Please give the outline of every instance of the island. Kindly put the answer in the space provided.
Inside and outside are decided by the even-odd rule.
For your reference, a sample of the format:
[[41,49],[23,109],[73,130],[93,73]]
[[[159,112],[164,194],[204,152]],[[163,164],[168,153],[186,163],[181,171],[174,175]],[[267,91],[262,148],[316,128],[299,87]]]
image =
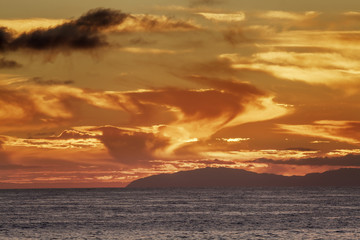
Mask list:
[[322,173],[313,173],[302,176],[287,176],[265,173],[257,173],[240,169],[224,168],[211,168],[204,168],[186,171],[182,171],[170,174],[160,174],[138,179],[128,184],[126,188],[180,188],[203,187],[281,187],[304,186],[360,186],[360,169],[354,168],[344,168],[336,170],[327,171]]

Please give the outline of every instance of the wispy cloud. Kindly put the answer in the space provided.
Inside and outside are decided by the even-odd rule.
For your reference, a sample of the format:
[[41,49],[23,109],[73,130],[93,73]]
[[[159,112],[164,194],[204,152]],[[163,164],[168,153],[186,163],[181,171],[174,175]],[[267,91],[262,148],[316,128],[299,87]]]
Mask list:
[[262,52],[254,54],[249,58],[242,57],[232,54],[228,55],[224,54],[219,57],[232,61],[232,66],[234,69],[264,71],[277,77],[283,79],[295,81],[303,81],[312,84],[323,84],[331,86],[338,85],[344,85],[347,83],[351,83],[355,84],[358,80],[358,73],[360,73],[360,65],[358,60],[354,57],[348,56],[344,56],[338,53],[330,53],[314,52],[306,53],[300,52],[271,51],[267,52]]
[[207,19],[210,20],[217,22],[240,22],[245,20],[245,14],[244,12],[228,13],[215,13],[203,12],[199,12],[198,15],[202,16]]
[[201,27],[192,21],[188,20],[181,20],[161,15],[155,15],[135,14],[131,14],[124,22],[123,24],[119,24],[116,28],[112,29],[113,31],[118,32],[126,33],[137,32],[159,32],[190,31],[197,30],[201,28]]
[[312,124],[299,125],[281,124],[278,125],[280,129],[284,130],[289,133],[294,134],[302,135],[306,136],[319,137],[336,141],[350,143],[348,144],[360,145],[360,122],[354,121],[344,121],[326,120],[321,121],[317,121]]
[[264,11],[266,12],[259,13],[257,16],[261,18],[270,19],[288,20],[299,21],[313,18],[318,16],[320,13],[313,11],[309,11],[302,13],[295,12],[281,11]]
[[122,51],[133,53],[144,54],[175,54],[176,52],[177,51],[165,49],[149,48],[145,48],[131,47],[127,47],[125,48],[121,48]]
[[350,154],[348,155],[337,157],[325,157],[305,158],[299,159],[277,160],[263,158],[252,161],[249,161],[249,163],[260,163],[280,165],[292,165],[321,166],[331,166],[352,167],[359,167],[360,165],[360,155],[354,155]]

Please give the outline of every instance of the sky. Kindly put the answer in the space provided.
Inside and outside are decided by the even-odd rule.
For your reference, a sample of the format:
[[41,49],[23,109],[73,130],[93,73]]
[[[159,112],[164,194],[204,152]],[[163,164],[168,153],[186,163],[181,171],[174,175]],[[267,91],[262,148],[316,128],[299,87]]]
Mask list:
[[360,11],[357,0],[330,1],[244,0],[166,0],[144,1],[90,0],[86,1],[2,0],[0,4],[0,188],[79,187],[123,187],[133,180],[151,175],[208,167],[225,167],[243,169],[260,173],[271,173],[291,176],[342,168],[358,168],[360,164]]

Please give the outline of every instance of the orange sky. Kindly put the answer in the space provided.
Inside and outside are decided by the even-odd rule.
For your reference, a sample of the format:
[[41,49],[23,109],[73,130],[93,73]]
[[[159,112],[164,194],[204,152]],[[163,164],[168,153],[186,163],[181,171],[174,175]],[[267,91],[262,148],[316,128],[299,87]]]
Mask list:
[[5,0],[0,2],[0,188],[59,187],[121,187],[138,178],[154,174],[205,167],[227,167],[287,175],[301,175],[345,167],[359,167],[360,161],[360,9],[356,9],[357,1],[328,1],[321,4],[305,0],[301,4],[280,0],[264,1],[236,0],[140,1],[61,1],[56,3],[40,0],[34,6],[23,0]]

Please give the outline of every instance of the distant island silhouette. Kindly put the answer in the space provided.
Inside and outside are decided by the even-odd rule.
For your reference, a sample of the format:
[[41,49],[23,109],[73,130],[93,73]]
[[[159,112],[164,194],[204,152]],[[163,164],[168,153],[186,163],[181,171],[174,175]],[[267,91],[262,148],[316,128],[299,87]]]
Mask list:
[[264,173],[261,174],[240,169],[222,168],[204,168],[187,171],[182,171],[171,174],[163,174],[150,176],[136,180],[128,184],[126,188],[164,188],[187,187],[255,187],[278,186],[284,187],[299,186],[360,186],[360,169],[350,168],[344,168],[336,170],[327,171],[322,173],[313,173],[302,176],[287,176]]

